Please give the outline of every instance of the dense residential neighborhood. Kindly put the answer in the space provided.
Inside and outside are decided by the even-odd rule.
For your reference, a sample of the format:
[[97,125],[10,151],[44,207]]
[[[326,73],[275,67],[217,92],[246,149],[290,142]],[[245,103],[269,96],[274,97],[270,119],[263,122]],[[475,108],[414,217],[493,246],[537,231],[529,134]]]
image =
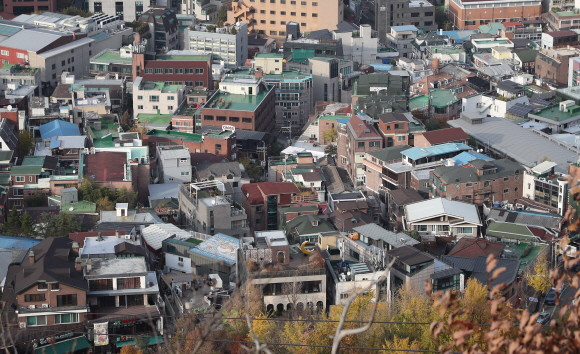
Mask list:
[[580,4],[567,1],[461,0],[349,0],[291,1],[281,0],[111,1],[3,0],[0,15],[0,233],[1,349],[7,353],[69,354],[240,353],[244,351],[286,353],[462,352],[471,353],[578,353],[580,314],[577,274],[580,270],[580,206]]

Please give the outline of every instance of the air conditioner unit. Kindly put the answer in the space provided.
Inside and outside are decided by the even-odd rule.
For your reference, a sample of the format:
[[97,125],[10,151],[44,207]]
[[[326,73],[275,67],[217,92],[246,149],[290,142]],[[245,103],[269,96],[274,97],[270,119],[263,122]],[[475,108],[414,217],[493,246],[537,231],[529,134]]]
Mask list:
[[184,262],[178,262],[178,266],[183,267],[184,266]]
[[26,322],[21,322],[19,323],[20,327],[21,328],[26,328]]
[[49,304],[45,303],[46,304],[42,304],[42,308],[49,308]]
[[131,235],[129,234],[130,235],[125,235],[125,239],[131,239]]
[[35,309],[36,307],[36,305],[29,305],[29,309]]

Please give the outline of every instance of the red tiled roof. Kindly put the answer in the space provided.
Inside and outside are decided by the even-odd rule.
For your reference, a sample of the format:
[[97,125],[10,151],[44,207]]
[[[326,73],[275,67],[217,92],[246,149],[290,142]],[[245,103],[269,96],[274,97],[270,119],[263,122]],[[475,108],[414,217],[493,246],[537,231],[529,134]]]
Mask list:
[[503,25],[505,27],[522,26],[524,25],[520,22],[516,21],[512,21],[510,22],[504,22]]
[[[71,233],[69,234],[69,238],[74,241],[78,242],[81,248],[84,247],[84,242],[86,237],[97,237],[100,232],[101,236],[114,236],[116,235],[116,231],[112,231],[90,232],[81,232]],[[125,235],[125,231],[124,230],[120,230],[118,231],[119,235]]]
[[553,235],[546,231],[545,229],[541,228],[528,226],[528,229],[536,236],[540,238],[545,241],[551,241],[557,237],[559,235]]
[[476,258],[480,256],[484,256],[486,257],[493,253],[497,258],[502,254],[504,249],[506,246],[503,244],[488,241],[484,239],[480,238],[467,238],[463,237],[465,238],[460,239],[457,243],[449,253],[448,256],[453,256],[469,258]]
[[435,145],[440,144],[462,140],[468,140],[469,136],[460,128],[448,128],[446,129],[436,130],[422,133],[424,137],[431,145]]
[[547,35],[549,35],[553,37],[554,38],[561,37],[565,37],[577,35],[577,33],[569,30],[564,30],[560,31],[557,31],[544,33]]
[[85,171],[85,175],[93,178],[96,182],[115,181],[122,181],[125,177],[125,172],[127,160],[127,154],[123,152],[99,152],[95,154],[89,154],[84,156]]
[[258,186],[264,195],[270,195],[291,194],[296,194],[301,193],[297,187],[294,183],[288,182],[263,182],[258,184]]
[[258,187],[258,183],[248,183],[250,184],[246,184],[242,185],[241,190],[243,195],[247,198],[250,205],[264,204],[264,200],[259,188]]
[[[380,136],[372,125],[365,122],[357,116],[355,115],[346,123],[350,126],[357,138],[374,138],[372,137],[380,138]],[[369,130],[366,133],[365,130]]]

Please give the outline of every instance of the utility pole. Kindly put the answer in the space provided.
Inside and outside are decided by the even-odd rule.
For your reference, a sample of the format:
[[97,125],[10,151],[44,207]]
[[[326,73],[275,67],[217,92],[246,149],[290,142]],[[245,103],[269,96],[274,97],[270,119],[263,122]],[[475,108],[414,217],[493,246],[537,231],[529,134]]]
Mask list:
[[264,170],[264,181],[267,181],[266,164],[266,150],[265,141],[262,141],[263,146],[261,147],[257,147],[257,151],[263,153],[263,159],[261,163],[261,165]]

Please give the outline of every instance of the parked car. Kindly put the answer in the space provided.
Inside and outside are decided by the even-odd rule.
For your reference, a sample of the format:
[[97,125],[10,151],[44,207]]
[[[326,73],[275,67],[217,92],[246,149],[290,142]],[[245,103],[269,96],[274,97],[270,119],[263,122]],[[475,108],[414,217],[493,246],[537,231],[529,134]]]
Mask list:
[[549,322],[551,318],[551,313],[547,312],[541,312],[538,317],[536,322],[542,325],[547,325]]
[[545,300],[545,304],[550,305],[554,305],[555,303],[556,294],[555,289],[553,286],[547,294]]

